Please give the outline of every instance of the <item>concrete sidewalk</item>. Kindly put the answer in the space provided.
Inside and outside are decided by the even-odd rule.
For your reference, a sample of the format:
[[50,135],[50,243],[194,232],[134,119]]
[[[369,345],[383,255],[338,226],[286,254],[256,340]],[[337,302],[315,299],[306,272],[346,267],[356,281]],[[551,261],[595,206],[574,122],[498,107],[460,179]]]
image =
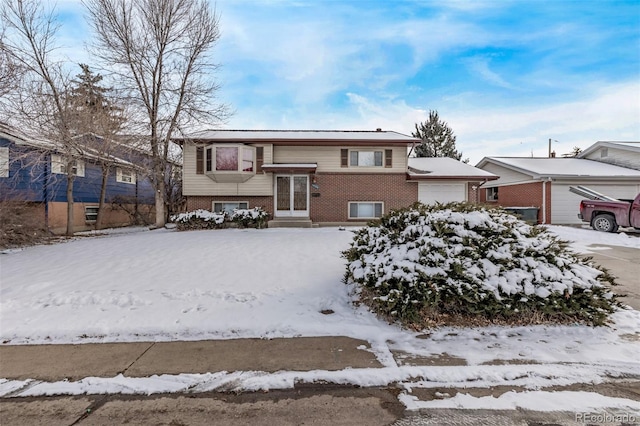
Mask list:
[[220,340],[210,341],[113,343],[66,345],[36,345],[0,346],[0,377],[10,379],[32,379],[48,381],[77,380],[87,377],[113,377],[119,374],[129,377],[146,377],[157,374],[204,373],[227,371],[256,371],[273,372],[282,370],[295,371],[328,370],[341,370],[349,367],[354,368],[382,367],[373,353],[362,348],[369,348],[368,342],[351,338],[339,337],[301,337],[297,338]]

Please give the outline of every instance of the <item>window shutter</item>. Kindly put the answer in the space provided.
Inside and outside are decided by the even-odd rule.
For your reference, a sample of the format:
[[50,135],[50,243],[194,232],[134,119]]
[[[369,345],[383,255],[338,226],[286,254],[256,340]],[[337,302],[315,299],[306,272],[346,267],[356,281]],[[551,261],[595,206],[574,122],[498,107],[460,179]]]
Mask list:
[[264,161],[264,147],[256,147],[256,173],[260,173],[262,172],[262,168]]
[[213,171],[212,167],[213,157],[213,153],[214,147],[210,147],[206,149],[206,171],[209,172]]
[[341,149],[341,167],[348,167],[348,149]]
[[196,147],[196,174],[204,174],[204,147]]
[[386,149],[388,150],[385,150],[385,167],[388,168],[392,167],[392,152],[394,152],[390,149]]

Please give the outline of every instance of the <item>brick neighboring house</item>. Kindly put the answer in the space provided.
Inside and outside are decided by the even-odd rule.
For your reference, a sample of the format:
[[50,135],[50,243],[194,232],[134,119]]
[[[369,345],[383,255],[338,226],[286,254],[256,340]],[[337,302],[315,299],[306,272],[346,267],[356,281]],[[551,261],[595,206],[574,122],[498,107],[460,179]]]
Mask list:
[[[54,234],[65,233],[67,222],[67,170],[63,155],[54,142],[31,139],[5,124],[0,123],[0,202],[9,201],[18,201],[27,203],[31,217]],[[149,158],[130,149],[121,156],[109,155],[108,158],[87,145],[76,162],[72,172],[76,174],[73,190],[74,212],[74,232],[93,229],[97,217],[102,181],[102,162],[107,161],[112,165],[107,180],[105,213],[102,227],[126,226],[131,224],[138,218],[150,215],[155,207],[154,190],[144,170]],[[100,139],[94,135],[91,135],[91,139]]]
[[485,157],[475,166],[481,169],[499,175],[499,179],[486,184],[480,194],[480,202],[494,203],[504,207],[538,207],[538,222],[548,224],[582,224],[581,220],[577,217],[580,201],[584,198],[569,191],[570,186],[582,185],[593,189],[598,192],[621,199],[633,199],[640,190],[640,171],[630,168],[585,158],[567,158]]
[[[213,130],[175,139],[183,147],[183,194],[186,198],[187,210],[203,209],[217,211],[245,208],[261,207],[272,216],[269,226],[296,226],[307,227],[319,225],[362,224],[391,210],[406,207],[421,199],[428,202],[441,201],[476,201],[475,192],[481,182],[498,177],[452,159],[408,159],[408,147],[420,143],[419,139],[395,132],[378,130],[374,131],[250,130]],[[429,165],[423,161],[411,168],[409,162],[414,160],[433,160]],[[453,164],[459,173],[450,174]]]

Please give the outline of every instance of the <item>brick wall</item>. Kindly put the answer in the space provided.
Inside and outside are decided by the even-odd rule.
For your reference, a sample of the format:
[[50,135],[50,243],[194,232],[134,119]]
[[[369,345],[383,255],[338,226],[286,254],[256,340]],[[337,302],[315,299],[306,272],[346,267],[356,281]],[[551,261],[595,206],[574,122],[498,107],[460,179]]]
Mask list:
[[[509,185],[499,187],[498,192],[498,201],[486,201],[486,190],[484,187],[480,192],[480,201],[484,203],[498,205],[504,207],[529,207],[534,206],[539,208],[538,217],[538,222],[542,223],[543,219],[542,204],[543,206],[542,197],[543,190],[542,187],[542,182],[532,182],[532,183]],[[545,182],[546,208],[546,219],[545,223],[549,224],[551,219],[551,182]]]
[[[310,216],[313,222],[349,222],[348,215],[348,201],[383,201],[385,214],[391,209],[407,207],[418,200],[418,186],[416,182],[406,182],[406,174],[372,174],[328,173],[316,175],[316,182],[320,189],[311,189],[310,208]],[[362,222],[363,219],[354,219],[350,221]],[[320,195],[314,197],[314,193]]]

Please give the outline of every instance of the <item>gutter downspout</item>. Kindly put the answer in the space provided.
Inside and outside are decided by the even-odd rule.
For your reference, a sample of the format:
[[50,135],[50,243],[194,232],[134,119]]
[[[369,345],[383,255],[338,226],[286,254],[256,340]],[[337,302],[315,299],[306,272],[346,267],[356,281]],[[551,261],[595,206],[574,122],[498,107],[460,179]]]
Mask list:
[[553,180],[549,177],[547,177],[546,180],[542,180],[542,224],[546,224],[547,220],[546,215],[546,209],[547,205],[546,200],[546,184],[547,182],[551,182]]

